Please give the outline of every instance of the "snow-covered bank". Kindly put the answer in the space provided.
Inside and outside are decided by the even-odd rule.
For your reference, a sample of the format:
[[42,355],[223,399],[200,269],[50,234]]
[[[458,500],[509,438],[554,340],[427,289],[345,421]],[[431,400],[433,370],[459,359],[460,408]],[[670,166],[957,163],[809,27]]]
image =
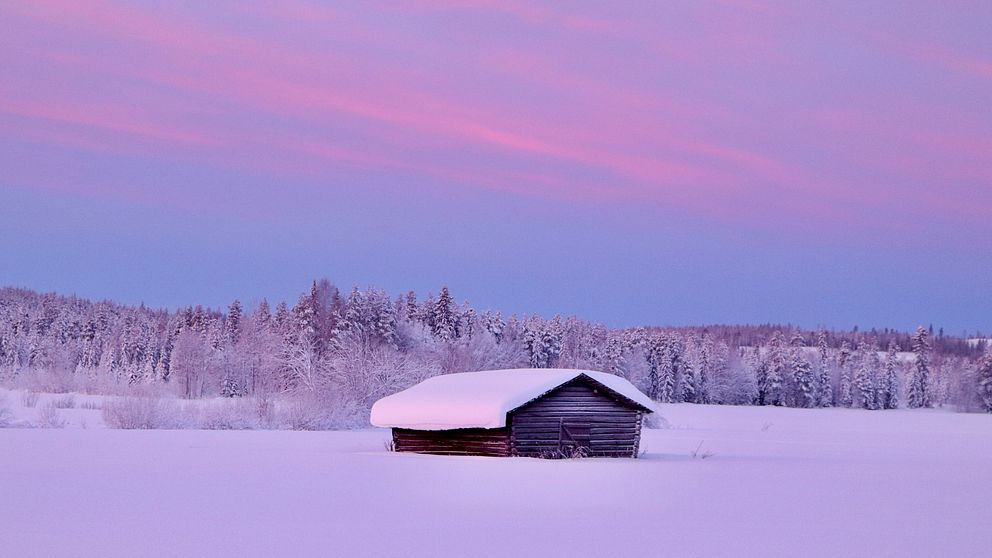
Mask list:
[[932,411],[889,412],[669,405],[661,407],[673,428],[645,431],[646,456],[638,460],[542,460],[424,456],[385,452],[388,431],[330,432],[252,431],[239,432],[0,429],[0,527],[4,556],[274,556],[458,556],[617,556],[622,554],[696,556],[987,556],[987,529],[992,517],[992,417]]

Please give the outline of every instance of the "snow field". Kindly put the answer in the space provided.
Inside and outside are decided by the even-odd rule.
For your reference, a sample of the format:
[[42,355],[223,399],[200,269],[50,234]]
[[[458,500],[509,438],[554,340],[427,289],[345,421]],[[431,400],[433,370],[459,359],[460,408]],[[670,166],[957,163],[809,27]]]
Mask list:
[[671,429],[644,431],[645,456],[637,460],[546,460],[427,456],[386,452],[387,430],[325,432],[66,429],[0,429],[0,554],[7,556],[583,556],[988,556],[987,531],[992,515],[992,416],[939,411],[877,411],[683,405],[660,405]]

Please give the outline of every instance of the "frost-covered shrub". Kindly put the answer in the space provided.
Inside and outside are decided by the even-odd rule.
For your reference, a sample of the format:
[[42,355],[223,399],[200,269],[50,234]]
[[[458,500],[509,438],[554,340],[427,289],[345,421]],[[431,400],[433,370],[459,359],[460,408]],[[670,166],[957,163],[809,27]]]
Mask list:
[[646,414],[643,421],[644,428],[655,429],[666,429],[670,428],[670,423],[658,412]]
[[10,426],[13,421],[13,413],[9,407],[5,396],[0,395],[0,428],[4,428]]
[[[205,404],[196,409],[197,418],[196,427],[211,430],[235,430],[271,428],[273,420],[271,403],[248,398],[244,399],[221,400]],[[191,410],[192,406],[186,409]]]
[[76,407],[75,397],[71,394],[52,400],[52,404],[55,408],[62,409],[72,409]]
[[66,424],[66,420],[62,418],[54,402],[50,402],[43,406],[39,413],[39,417],[37,425],[42,428],[64,428]]
[[21,393],[21,402],[23,406],[29,408],[33,408],[37,405],[40,395],[40,394],[34,391],[26,390]]
[[105,423],[109,428],[128,429],[170,429],[184,426],[182,418],[182,409],[174,400],[151,397],[124,397],[119,399],[105,401],[101,412]]
[[351,401],[328,399],[315,396],[298,396],[280,402],[276,409],[276,421],[279,427],[295,430],[326,430],[356,428],[367,426],[368,420],[368,415],[360,406]]

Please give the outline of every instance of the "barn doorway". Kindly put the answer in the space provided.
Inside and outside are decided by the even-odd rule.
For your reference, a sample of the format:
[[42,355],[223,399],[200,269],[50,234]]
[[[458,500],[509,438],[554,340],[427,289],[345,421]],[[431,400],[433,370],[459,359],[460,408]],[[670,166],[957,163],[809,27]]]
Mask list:
[[559,452],[566,457],[581,457],[588,456],[591,451],[591,425],[588,423],[571,422],[561,419],[560,423],[559,440]]

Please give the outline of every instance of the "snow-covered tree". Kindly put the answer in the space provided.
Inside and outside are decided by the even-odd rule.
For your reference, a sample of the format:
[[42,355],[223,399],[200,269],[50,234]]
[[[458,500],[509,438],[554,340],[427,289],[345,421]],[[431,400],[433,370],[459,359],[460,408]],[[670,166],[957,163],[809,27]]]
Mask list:
[[240,301],[236,299],[230,304],[224,325],[225,335],[228,342],[232,345],[237,344],[240,333],[242,313],[242,307]]
[[819,359],[816,385],[817,391],[817,405],[820,407],[831,407],[833,404],[833,387],[830,374],[829,357],[826,332],[822,330],[817,333],[817,343]]
[[978,394],[984,411],[992,414],[992,350],[990,350],[980,359],[977,366]]
[[430,314],[430,323],[434,336],[444,341],[454,340],[457,336],[457,316],[454,303],[447,286],[443,286],[441,290]]
[[765,394],[765,405],[785,406],[786,402],[784,390],[784,383],[786,368],[786,359],[784,351],[784,343],[781,331],[776,331],[771,338],[768,349],[767,363],[767,370]]
[[930,352],[930,345],[928,337],[928,331],[923,326],[919,326],[912,340],[912,347],[915,354],[915,361],[912,374],[909,379],[906,399],[908,407],[912,408],[931,407],[930,366],[929,362]]
[[839,389],[839,393],[838,397],[840,406],[847,407],[852,407],[854,400],[852,374],[851,369],[853,360],[850,346],[847,341],[843,341],[837,356],[837,364],[840,374]]
[[880,394],[879,406],[884,409],[894,409],[898,408],[899,400],[899,383],[897,371],[898,367],[897,346],[893,340],[889,345],[884,366],[884,374],[880,383],[882,387]]
[[792,378],[796,391],[796,405],[802,407],[815,407],[817,403],[817,395],[814,376],[811,364],[804,354],[805,341],[798,331],[793,337],[791,343],[792,347],[791,364]]
[[499,312],[492,312],[487,310],[487,311],[483,313],[482,320],[483,326],[494,338],[496,343],[499,344],[502,339],[503,332],[506,326],[506,323]]
[[254,313],[256,322],[260,324],[267,325],[271,318],[269,304],[266,299],[263,298],[256,309]]
[[545,321],[536,316],[524,321],[523,344],[529,359],[530,366],[534,368],[551,368],[555,366],[562,349],[563,331],[560,317],[556,316],[553,320]]
[[855,377],[855,383],[857,390],[857,400],[860,406],[865,409],[877,409],[876,396],[877,352],[875,348],[863,342],[859,345],[858,354],[858,368]]
[[645,352],[645,357],[648,364],[648,384],[647,395],[653,400],[657,401],[662,400],[661,381],[661,377],[663,364],[666,358],[667,344],[663,336],[659,334],[650,338],[646,342]]
[[364,291],[355,288],[348,297],[345,306],[345,315],[341,325],[346,335],[361,343],[368,344],[383,343],[395,346],[397,340],[396,329],[395,307],[391,303],[388,294],[383,291],[370,288]]

